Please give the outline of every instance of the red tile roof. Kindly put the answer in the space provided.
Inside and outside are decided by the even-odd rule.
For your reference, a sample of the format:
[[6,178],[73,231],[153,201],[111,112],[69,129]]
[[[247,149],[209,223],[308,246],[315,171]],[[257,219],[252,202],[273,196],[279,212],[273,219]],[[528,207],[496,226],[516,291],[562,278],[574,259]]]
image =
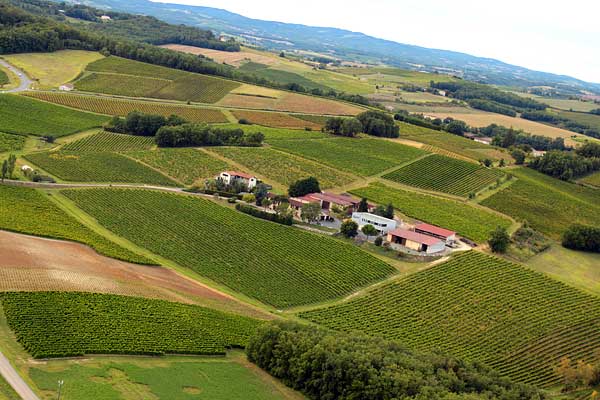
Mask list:
[[443,243],[441,240],[430,236],[411,231],[403,229],[397,229],[388,233],[391,234],[390,235],[403,238],[408,240],[422,244],[425,244],[429,246],[437,244],[441,242]]
[[436,235],[441,236],[447,238],[456,234],[456,232],[429,224],[423,223],[415,225],[415,229],[416,229]]
[[255,178],[254,176],[246,173],[234,171],[226,171],[223,173],[226,173],[230,175],[230,176],[234,176],[243,178],[248,179]]

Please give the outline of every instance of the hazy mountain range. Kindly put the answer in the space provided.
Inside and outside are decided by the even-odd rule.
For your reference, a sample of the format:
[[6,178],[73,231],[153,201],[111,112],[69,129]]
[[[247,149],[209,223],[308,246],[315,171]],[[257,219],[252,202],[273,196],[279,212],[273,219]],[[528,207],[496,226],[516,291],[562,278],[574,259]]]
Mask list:
[[170,23],[177,23],[211,29],[220,34],[233,35],[268,49],[285,50],[305,50],[328,54],[341,59],[383,63],[403,68],[451,73],[473,80],[488,83],[522,87],[543,86],[550,86],[566,92],[590,91],[600,93],[600,84],[586,82],[572,77],[536,71],[502,62],[494,59],[477,57],[467,54],[451,51],[420,47],[376,38],[360,33],[334,28],[318,27],[261,20],[249,18],[224,10],[208,7],[161,3],[156,3],[146,0],[84,0],[75,2],[113,10],[154,16]]

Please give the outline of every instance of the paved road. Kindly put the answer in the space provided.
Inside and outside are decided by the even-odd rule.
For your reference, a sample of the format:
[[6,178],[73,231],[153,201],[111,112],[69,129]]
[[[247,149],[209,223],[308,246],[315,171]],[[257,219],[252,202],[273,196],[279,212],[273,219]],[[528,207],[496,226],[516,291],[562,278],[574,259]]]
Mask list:
[[6,357],[0,352],[0,373],[10,385],[23,400],[40,400],[39,398],[31,389],[12,366]]
[[0,65],[7,68],[11,71],[17,76],[20,81],[19,86],[13,89],[7,90],[0,90],[0,93],[11,93],[22,92],[28,90],[31,86],[33,82],[23,71],[13,66],[4,60],[0,58]]

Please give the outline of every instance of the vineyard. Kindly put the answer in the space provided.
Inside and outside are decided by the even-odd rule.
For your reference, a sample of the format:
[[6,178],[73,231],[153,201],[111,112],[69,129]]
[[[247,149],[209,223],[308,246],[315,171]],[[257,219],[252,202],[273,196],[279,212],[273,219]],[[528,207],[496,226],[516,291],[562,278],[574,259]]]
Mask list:
[[104,255],[126,261],[142,264],[155,264],[146,258],[133,253],[113,243],[92,231],[65,213],[41,193],[34,189],[6,186],[0,186],[0,228],[6,230],[39,236],[75,241],[88,245]]
[[215,153],[239,163],[258,174],[265,176],[269,180],[277,182],[287,187],[295,181],[309,177],[316,177],[319,181],[321,188],[328,188],[345,185],[357,179],[350,175],[326,166],[269,148],[222,147],[211,149]]
[[274,128],[257,125],[228,124],[223,126],[225,128],[238,128],[242,129],[247,133],[254,133],[258,132],[263,133],[266,142],[270,142],[275,140],[290,139],[321,139],[329,136],[319,131],[309,131],[296,129]]
[[25,144],[25,137],[20,135],[16,135],[8,134],[0,132],[0,153],[5,152],[12,151],[16,151],[22,149]]
[[166,86],[152,94],[152,97],[184,101],[190,101],[204,103],[215,103],[221,99],[232,90],[240,86],[239,83],[209,76],[197,74],[190,74],[176,80],[170,85]]
[[600,226],[600,194],[598,190],[562,181],[545,175],[528,168],[510,170],[518,179],[515,183],[490,197],[483,200],[481,204],[518,219],[528,221],[531,226],[543,233],[555,239],[559,239],[563,231],[571,225],[578,223],[593,226]]
[[600,331],[597,324],[600,319],[600,300],[521,266],[494,257],[471,251],[454,257],[449,261],[427,270],[379,287],[362,297],[322,309],[301,313],[302,317],[334,329],[346,331],[359,330],[367,333],[402,340],[406,345],[423,350],[439,350],[467,359],[475,359],[490,363],[506,375],[515,379],[538,385],[552,385],[560,382],[554,370],[562,356],[591,361],[600,346]]
[[96,96],[86,96],[70,94],[49,92],[27,92],[26,96],[31,97],[48,102],[101,114],[124,116],[133,111],[138,111],[149,114],[157,114],[167,117],[173,114],[177,115],[191,122],[220,123],[224,123],[228,121],[223,112],[217,109],[212,109],[176,104],[161,103],[149,101],[137,101]]
[[67,144],[61,148],[62,151],[77,152],[123,152],[141,150],[148,150],[155,146],[155,142],[153,137],[146,137],[120,134],[105,132],[99,132],[99,133],[89,136],[83,138]]
[[138,354],[157,355],[169,353],[174,354],[224,354],[227,348],[245,346],[249,337],[260,323],[255,320],[202,307],[164,301],[104,294],[51,292],[8,292],[0,295],[0,299],[10,328],[15,332],[17,339],[34,358],[81,356],[88,354]]
[[164,175],[120,154],[105,152],[104,153],[51,151],[27,154],[24,158],[53,175],[66,181],[77,182],[136,183],[169,186],[175,186],[176,183]]
[[103,73],[91,73],[78,80],[75,84],[76,89],[82,91],[134,97],[152,97],[152,94],[161,88],[171,84],[172,81],[147,77],[142,77]]
[[489,237],[492,230],[498,225],[507,228],[512,224],[509,219],[498,215],[488,210],[477,208],[461,202],[388,187],[380,183],[373,183],[367,187],[351,191],[354,195],[367,198],[371,201],[381,204],[392,203],[399,212],[409,217],[456,231],[462,236],[469,238],[479,243],[485,242]]
[[78,111],[38,101],[22,96],[5,94],[0,97],[0,131],[6,133],[41,136],[46,135],[51,135],[55,137],[63,136],[100,126],[108,120],[106,117]]
[[280,140],[272,142],[273,146],[284,151],[298,155],[302,157],[314,160],[340,170],[363,176],[374,175],[422,156],[428,153],[419,149],[380,139],[362,138],[344,138],[339,137],[319,140],[308,140],[304,141],[290,140]]
[[[107,228],[141,246],[213,280],[244,294],[280,308],[323,301],[345,295],[359,288],[381,280],[394,273],[394,268],[356,247],[337,240],[254,218],[201,198],[143,190],[89,189],[62,191],[65,195]],[[167,237],[168,241],[155,240]]]
[[436,191],[466,197],[471,193],[476,193],[494,183],[504,175],[499,171],[483,167],[476,164],[436,154],[419,160],[384,176],[384,178],[395,182],[424,189]]
[[186,76],[188,73],[184,71],[155,65],[127,59],[114,56],[110,56],[91,63],[86,66],[86,71],[97,72],[111,73],[146,77],[169,80],[174,80]]
[[237,120],[244,119],[253,124],[261,125],[269,127],[278,128],[301,129],[310,128],[314,130],[321,130],[321,125],[313,122],[304,120],[284,113],[269,112],[251,111],[236,110],[231,112]]
[[142,151],[127,153],[127,155],[141,161],[146,164],[185,184],[190,185],[198,181],[203,178],[211,178],[217,175],[224,170],[230,169],[226,162],[216,159],[205,153],[199,150],[190,148],[172,149],[165,148],[151,151]]

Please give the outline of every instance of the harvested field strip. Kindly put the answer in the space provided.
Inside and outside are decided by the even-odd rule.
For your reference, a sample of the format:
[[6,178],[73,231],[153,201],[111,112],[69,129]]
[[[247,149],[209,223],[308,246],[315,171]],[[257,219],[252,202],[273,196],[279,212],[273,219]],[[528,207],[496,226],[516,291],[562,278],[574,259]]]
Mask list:
[[262,125],[269,127],[280,128],[302,129],[307,128],[318,130],[322,129],[320,124],[295,117],[287,114],[271,112],[250,111],[236,110],[231,112],[238,120],[245,119],[253,124]]
[[154,138],[121,134],[106,132],[101,132],[94,135],[89,136],[67,144],[61,148],[62,151],[81,152],[123,152],[139,150],[150,150],[155,144]]
[[[246,295],[280,308],[322,301],[346,295],[359,288],[384,279],[394,273],[394,268],[358,248],[337,240],[254,218],[201,198],[143,190],[86,189],[62,191],[64,194],[108,229],[140,246]],[[157,241],[156,237],[169,237],[168,242]]]
[[124,99],[110,98],[98,96],[84,96],[80,95],[48,92],[26,92],[25,96],[36,98],[48,102],[97,113],[102,114],[124,116],[133,111],[139,111],[145,113],[162,115],[167,117],[173,114],[177,115],[191,122],[220,123],[224,123],[229,122],[221,110],[178,104],[172,104],[147,101],[136,101]]
[[491,232],[497,226],[508,228],[512,222],[506,217],[500,216],[490,210],[477,208],[462,202],[389,187],[377,182],[366,187],[351,191],[354,195],[367,198],[371,201],[384,205],[391,203],[400,212],[409,217],[456,231],[460,235],[480,243],[486,242]]
[[14,331],[19,342],[35,358],[78,356],[89,354],[134,354],[159,355],[167,353],[186,354],[224,354],[227,348],[244,346],[259,324],[257,320],[225,313],[207,308],[164,301],[104,294],[47,292],[0,293],[0,300],[4,309],[9,327]]
[[51,238],[70,240],[86,244],[103,254],[117,259],[142,264],[153,264],[153,262],[128,250],[121,247],[97,234],[64,212],[53,203],[43,194],[35,189],[6,186],[0,186],[0,228],[7,230]]
[[[468,359],[476,359],[491,363],[504,374],[514,379],[546,386],[556,383],[554,368],[561,357],[584,357],[590,361],[596,361],[592,354],[600,344],[600,330],[597,325],[600,315],[600,300],[519,265],[476,252],[469,252],[454,257],[448,262],[389,284],[379,287],[362,297],[322,309],[300,313],[303,317],[331,328],[345,331],[360,330],[373,335],[402,340],[408,345],[423,350],[440,350]],[[558,338],[560,345],[552,344]]]

